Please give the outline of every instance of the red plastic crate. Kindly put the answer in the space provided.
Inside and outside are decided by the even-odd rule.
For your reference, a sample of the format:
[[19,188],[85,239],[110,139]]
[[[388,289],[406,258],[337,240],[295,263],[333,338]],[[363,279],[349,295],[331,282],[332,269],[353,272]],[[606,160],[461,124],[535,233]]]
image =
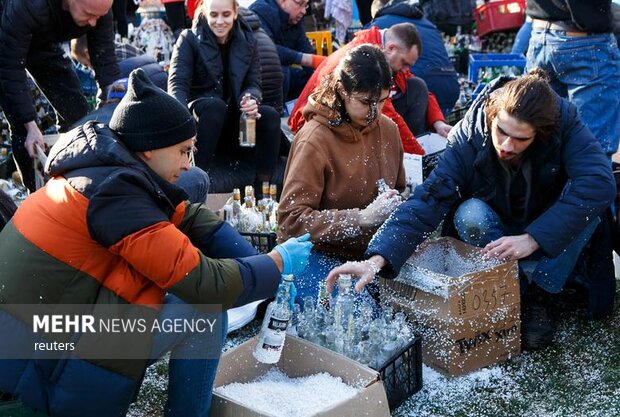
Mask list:
[[523,24],[525,17],[525,0],[500,0],[498,1],[493,1],[483,4],[476,8],[474,15],[476,22],[477,32],[480,37],[493,32],[505,30],[517,29]]

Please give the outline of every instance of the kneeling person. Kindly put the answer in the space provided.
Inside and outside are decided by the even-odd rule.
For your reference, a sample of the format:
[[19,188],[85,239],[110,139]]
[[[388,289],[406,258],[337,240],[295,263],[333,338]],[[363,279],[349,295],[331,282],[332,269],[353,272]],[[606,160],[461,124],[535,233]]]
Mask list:
[[[89,122],[67,134],[52,150],[48,160],[48,170],[53,178],[24,202],[0,235],[0,261],[3,269],[0,278],[0,327],[32,334],[26,318],[10,313],[13,304],[91,304],[99,306],[137,305],[155,307],[160,322],[201,318],[204,313],[192,308],[192,304],[220,304],[222,331],[226,330],[226,309],[270,296],[275,293],[282,273],[295,273],[304,266],[312,244],[305,238],[293,238],[266,255],[260,255],[236,232],[202,204],[189,204],[184,190],[174,184],[183,171],[187,171],[196,136],[195,122],[186,107],[151,83],[141,69],[131,72],[128,91],[115,110],[109,126]],[[162,328],[153,333],[149,356],[129,361],[114,358],[91,360],[55,358],[42,360],[38,353],[4,361],[0,367],[0,390],[19,397],[24,404],[59,415],[113,416],[125,414],[148,363],[170,351],[168,400],[165,413],[192,416],[208,414],[223,335],[207,333],[172,333]],[[216,353],[209,359],[196,358],[196,352],[214,346]],[[0,345],[0,358],[5,358],[15,339]],[[88,335],[75,334],[71,338],[77,343]],[[102,345],[111,341],[101,336]]]

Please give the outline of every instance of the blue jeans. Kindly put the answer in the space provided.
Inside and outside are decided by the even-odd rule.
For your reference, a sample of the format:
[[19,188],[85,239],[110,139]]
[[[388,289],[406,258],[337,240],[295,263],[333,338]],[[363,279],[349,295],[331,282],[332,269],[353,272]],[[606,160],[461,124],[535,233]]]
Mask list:
[[192,167],[187,171],[183,171],[180,176],[175,185],[179,186],[185,190],[189,196],[189,201],[196,203],[204,203],[206,202],[209,189],[210,181],[208,174],[203,170],[197,167]]
[[[227,315],[225,311],[220,315],[221,338],[209,332],[202,333],[156,332],[153,337],[153,341],[150,358],[160,358],[170,350],[168,397],[164,410],[166,417],[184,417],[189,416],[208,417],[212,396],[213,385],[221,352],[227,332]],[[214,313],[201,313],[172,294],[167,294],[158,319],[160,323],[167,319],[195,319],[203,317],[214,318]],[[199,355],[201,359],[187,359]],[[214,329],[220,330],[216,325]],[[202,359],[209,356],[213,358]],[[152,360],[149,365],[156,361]]]
[[[295,277],[295,284],[297,292],[295,301],[303,307],[303,299],[307,296],[311,296],[317,300],[319,289],[319,282],[324,281],[331,270],[347,261],[346,259],[315,250],[312,250],[308,259],[308,264],[302,273]],[[356,308],[365,303],[371,304],[375,315],[379,314],[377,303],[369,292],[365,290],[355,297],[355,304]],[[338,287],[336,283],[333,295],[336,295]]]
[[[525,231],[505,226],[495,211],[486,203],[478,199],[473,198],[465,201],[457,208],[454,217],[454,224],[460,239],[465,242],[482,248],[492,241],[506,235],[512,235],[523,234]],[[539,286],[548,292],[553,293],[560,292],[574,269],[579,256],[600,222],[598,216],[594,221],[590,222],[578,236],[572,240],[563,252],[555,258],[550,258],[543,256],[537,256],[536,252],[528,257],[519,262],[536,260],[537,264],[532,275],[532,280]]]
[[526,54],[528,49],[529,42],[531,37],[532,29],[532,22],[530,19],[526,19],[526,20],[521,27],[517,33],[512,48],[511,53],[516,54]]
[[528,68],[540,67],[549,73],[553,89],[562,97],[566,97],[577,107],[580,118],[602,145],[603,149],[609,156],[617,151],[620,139],[620,105],[618,101],[620,94],[620,54],[615,37],[611,33],[574,37],[564,36],[561,32],[533,29],[527,54]]

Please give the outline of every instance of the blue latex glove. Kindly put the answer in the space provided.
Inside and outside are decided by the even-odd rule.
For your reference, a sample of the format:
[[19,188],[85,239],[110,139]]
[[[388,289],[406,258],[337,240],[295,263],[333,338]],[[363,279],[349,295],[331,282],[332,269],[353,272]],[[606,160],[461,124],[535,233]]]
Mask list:
[[313,245],[310,241],[310,234],[306,232],[305,236],[289,238],[286,242],[275,246],[274,250],[278,252],[282,258],[283,262],[283,270],[282,274],[292,274],[296,276],[304,270],[308,263],[308,259]]

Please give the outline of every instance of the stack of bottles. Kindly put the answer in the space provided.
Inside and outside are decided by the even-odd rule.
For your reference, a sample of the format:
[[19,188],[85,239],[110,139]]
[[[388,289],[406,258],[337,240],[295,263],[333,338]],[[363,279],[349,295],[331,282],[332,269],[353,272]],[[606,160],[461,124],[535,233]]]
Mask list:
[[262,187],[262,199],[256,200],[253,186],[246,186],[244,200],[242,203],[240,189],[235,188],[231,197],[223,208],[223,218],[240,232],[253,233],[266,233],[275,232],[277,228],[277,213],[278,209],[277,194],[277,186],[268,182],[263,182]]
[[[293,319],[289,328],[289,333],[293,333],[305,339],[334,351],[377,370],[381,368],[390,358],[413,339],[413,334],[408,324],[404,313],[400,312],[394,314],[391,307],[386,307],[381,310],[378,318],[372,319],[376,314],[370,301],[356,300],[357,295],[354,291],[351,275],[342,275],[338,279],[338,292],[335,298],[331,297],[322,281],[317,300],[311,296],[304,298],[304,311],[296,317],[293,313]],[[296,307],[296,313],[300,310]]]

